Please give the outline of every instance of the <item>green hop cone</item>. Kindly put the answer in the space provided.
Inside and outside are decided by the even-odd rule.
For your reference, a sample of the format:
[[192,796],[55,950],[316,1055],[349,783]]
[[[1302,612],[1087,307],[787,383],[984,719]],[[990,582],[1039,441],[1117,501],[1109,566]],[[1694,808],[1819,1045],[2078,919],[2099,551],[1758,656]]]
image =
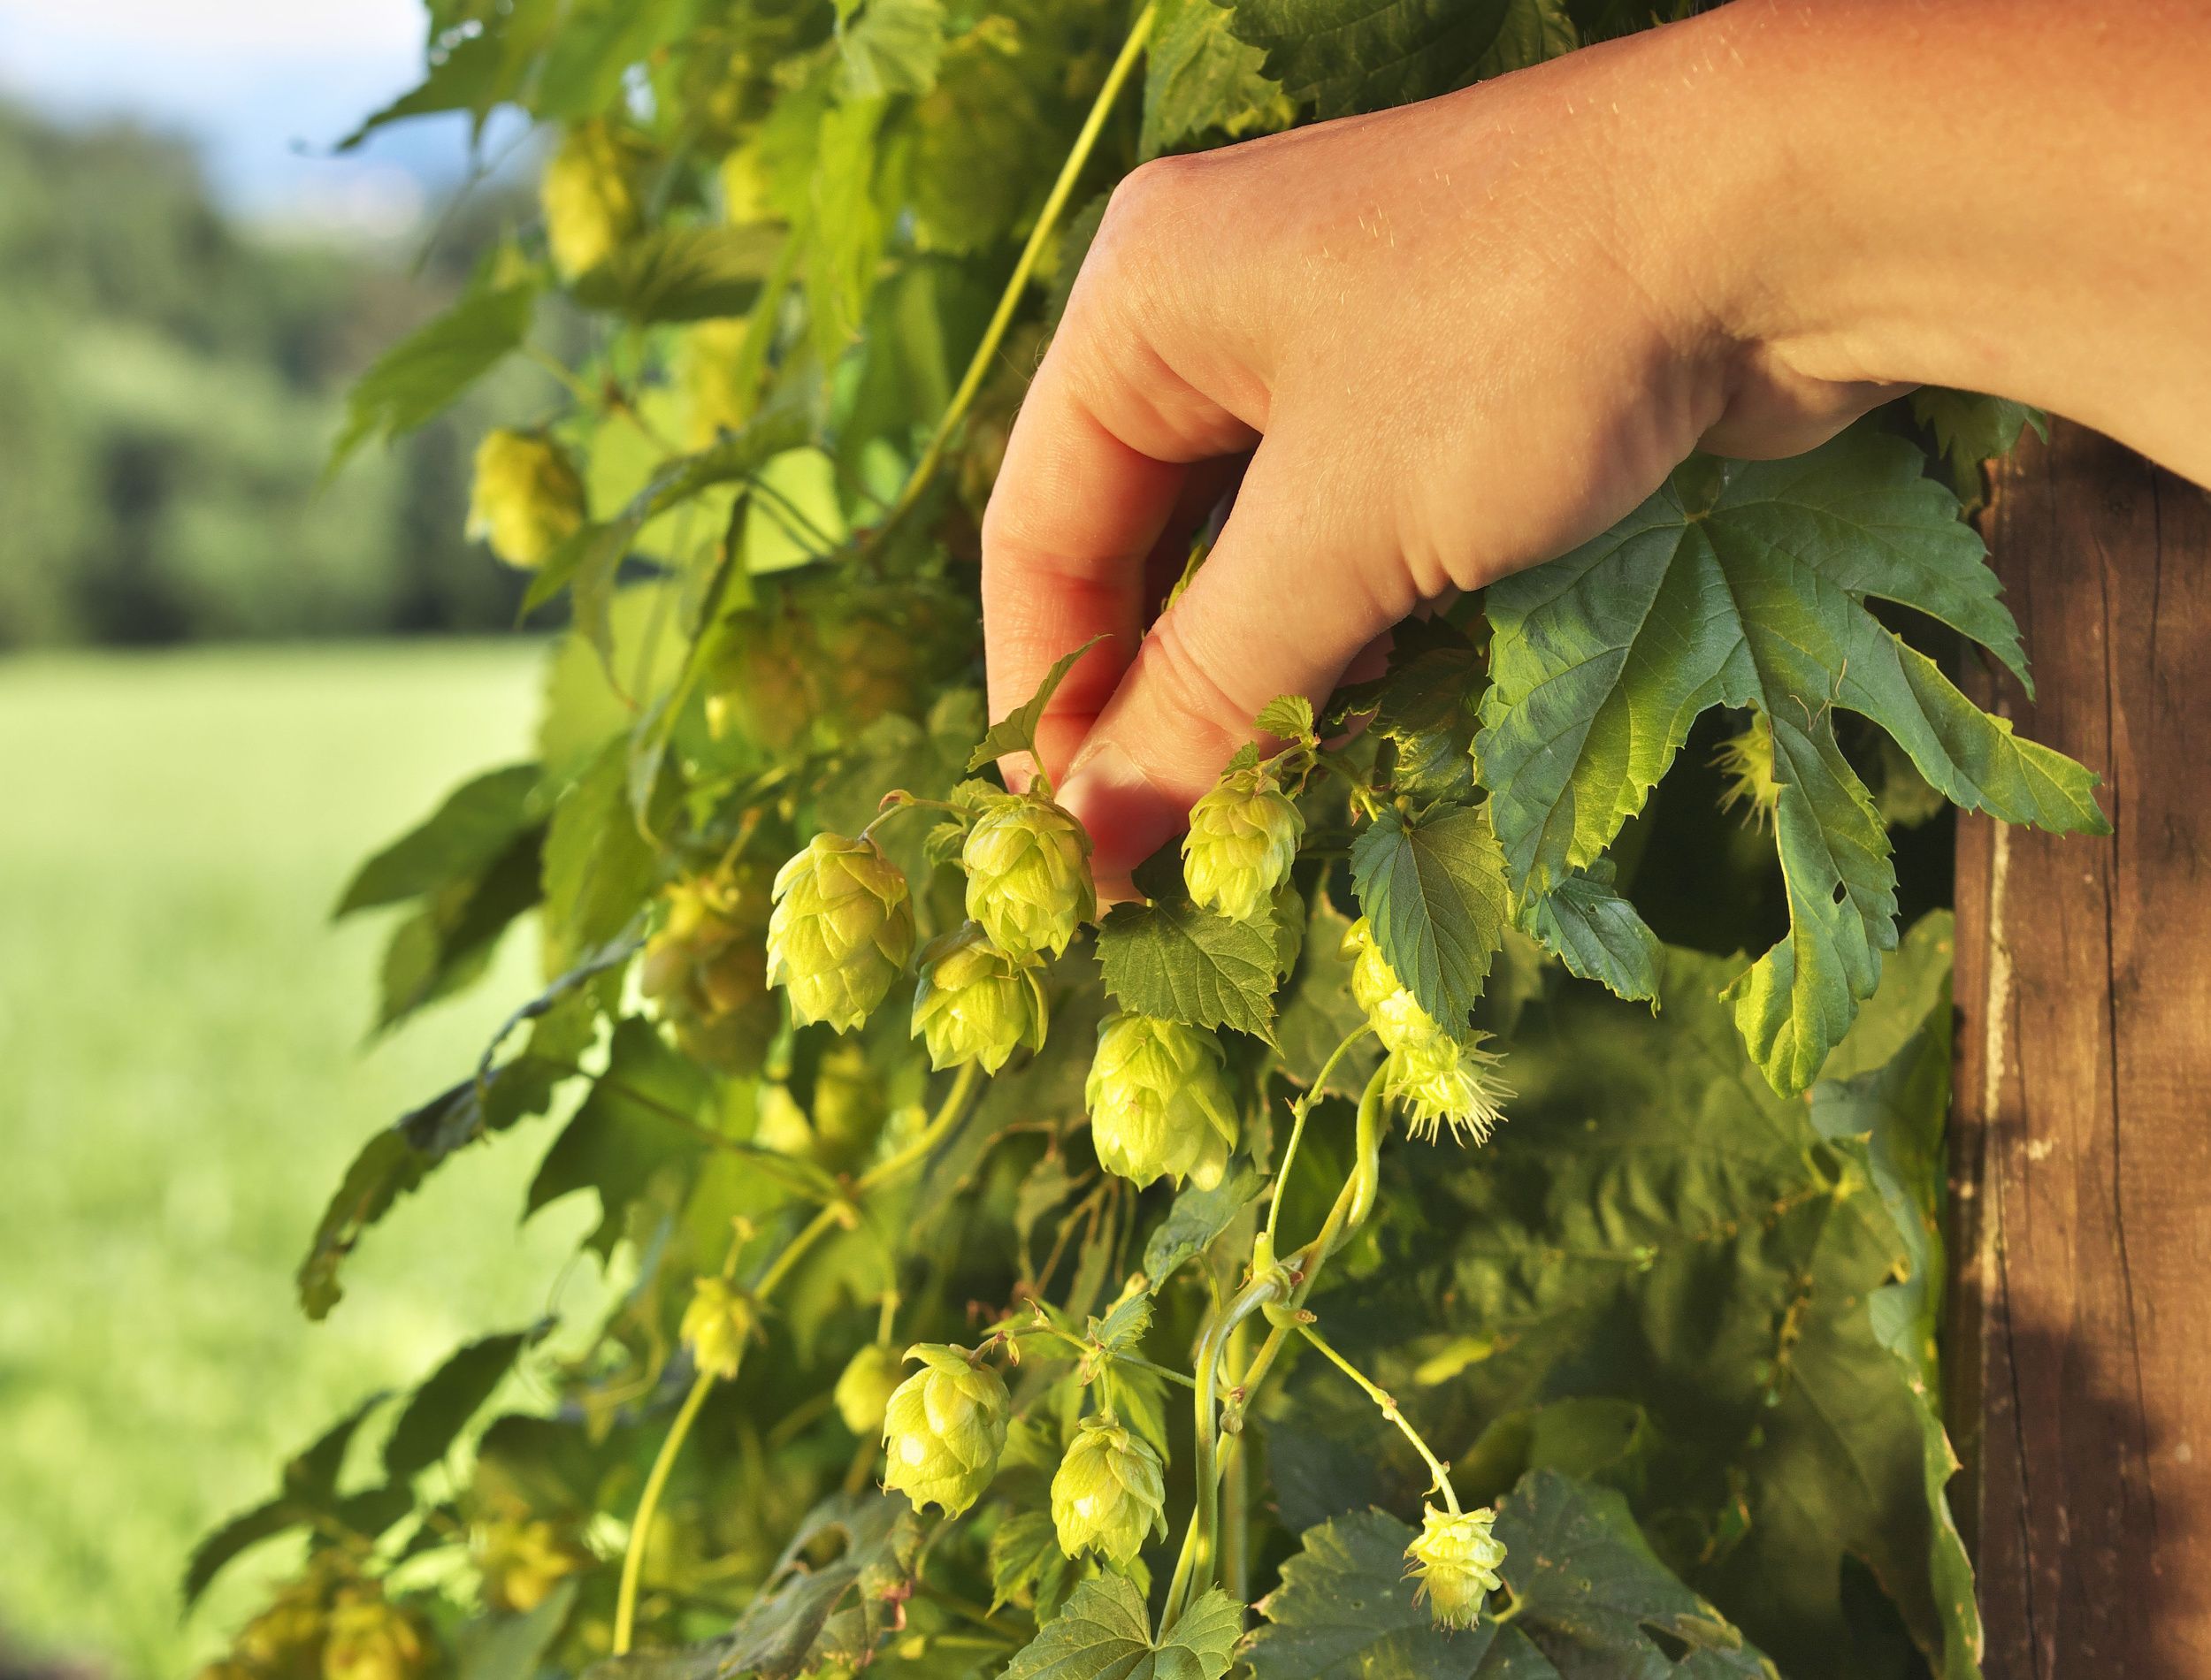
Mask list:
[[942,1344],[918,1344],[907,1350],[907,1359],[921,1361],[924,1368],[906,1378],[891,1394],[884,1411],[884,1437],[886,1448],[885,1487],[904,1492],[916,1508],[936,1503],[951,1517],[968,1509],[991,1481],[1006,1439],[1010,1406],[1005,1386],[994,1369],[971,1363],[966,1349]]
[[1185,882],[1194,902],[1238,921],[1251,921],[1267,913],[1274,893],[1289,875],[1304,827],[1303,816],[1266,768],[1231,770],[1192,809],[1182,850]]
[[430,1656],[422,1625],[412,1614],[389,1602],[375,1586],[365,1585],[341,1590],[331,1611],[322,1660],[323,1680],[410,1680],[428,1669]]
[[925,1040],[933,1069],[941,1070],[973,1061],[994,1075],[1017,1048],[1042,1049],[1047,1027],[1048,1009],[1037,964],[1015,958],[995,946],[978,922],[971,921],[932,942],[922,952],[912,1018],[914,1035]]
[[487,1601],[496,1609],[516,1614],[528,1614],[550,1596],[562,1580],[591,1566],[592,1554],[551,1521],[509,1516],[480,1526],[471,1536],[472,1553]]
[[1073,816],[1048,799],[1027,796],[1003,796],[991,801],[970,829],[964,843],[961,861],[967,874],[966,907],[998,947],[1016,958],[1061,953],[1096,907],[1089,836]]
[[1776,774],[1774,741],[1770,720],[1763,712],[1754,712],[1748,729],[1722,743],[1711,760],[1725,780],[1719,806],[1724,812],[1741,804],[1747,806],[1746,818],[1761,829],[1771,823],[1782,789]]
[[1506,1557],[1506,1547],[1491,1532],[1496,1512],[1489,1508],[1454,1515],[1426,1506],[1422,1531],[1407,1548],[1408,1572],[1417,1579],[1416,1598],[1426,1597],[1434,1623],[1450,1631],[1471,1629],[1479,1619],[1487,1594],[1503,1585],[1496,1570]]
[[1464,1044],[1436,1030],[1427,1040],[1391,1050],[1383,1064],[1384,1096],[1405,1109],[1410,1134],[1434,1142],[1447,1123],[1459,1142],[1486,1143],[1503,1118],[1503,1104],[1516,1093],[1497,1076],[1503,1056],[1484,1047],[1488,1035],[1476,1033],[1472,1042]]
[[873,1439],[883,1432],[890,1398],[900,1385],[899,1361],[891,1349],[878,1343],[863,1346],[853,1357],[837,1380],[833,1392],[834,1403],[846,1427],[862,1439]]
[[638,180],[641,158],[636,142],[604,120],[595,119],[573,126],[545,168],[540,183],[540,202],[554,264],[564,279],[572,279],[597,267],[642,225]]
[[1163,1466],[1152,1446],[1110,1417],[1094,1417],[1084,1420],[1055,1474],[1051,1487],[1051,1508],[1060,1548],[1071,1559],[1088,1550],[1098,1552],[1117,1568],[1124,1567],[1137,1555],[1149,1534],[1166,1532]]
[[745,1348],[755,1324],[751,1299],[719,1276],[700,1276],[694,1280],[694,1297],[686,1309],[679,1328],[681,1340],[691,1350],[699,1371],[728,1381],[738,1373]]
[[485,539],[497,558],[518,569],[535,570],[584,523],[586,510],[584,485],[565,448],[545,434],[500,428],[486,433],[475,454],[466,534],[472,539]]
[[1186,1176],[1205,1189],[1218,1185],[1238,1133],[1220,1043],[1209,1031],[1140,1015],[1119,1012],[1101,1022],[1094,1058],[1086,1081],[1085,1101],[1092,1122],[1094,1147],[1102,1165],[1143,1187],[1165,1175],[1180,1183]]
[[883,998],[912,955],[916,935],[907,880],[873,842],[824,833],[784,865],[775,879],[768,938],[769,981],[784,987],[800,1024],[822,1021],[845,1032],[859,1026]]

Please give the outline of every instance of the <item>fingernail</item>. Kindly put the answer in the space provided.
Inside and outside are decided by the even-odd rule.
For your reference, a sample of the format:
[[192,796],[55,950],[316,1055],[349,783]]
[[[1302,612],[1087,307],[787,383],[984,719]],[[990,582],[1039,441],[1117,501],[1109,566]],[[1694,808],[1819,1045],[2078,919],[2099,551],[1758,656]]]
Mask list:
[[1093,840],[1093,871],[1101,877],[1125,875],[1180,829],[1187,810],[1149,779],[1135,759],[1116,742],[1104,741],[1089,747],[1076,758],[1060,790],[1060,803],[1083,823]]

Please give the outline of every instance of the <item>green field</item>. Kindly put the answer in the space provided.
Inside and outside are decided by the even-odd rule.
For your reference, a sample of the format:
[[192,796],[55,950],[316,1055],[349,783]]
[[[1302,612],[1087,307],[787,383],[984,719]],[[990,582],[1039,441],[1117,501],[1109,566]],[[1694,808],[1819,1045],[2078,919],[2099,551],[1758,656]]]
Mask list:
[[517,1237],[508,1222],[545,1134],[539,1125],[458,1162],[371,1236],[351,1268],[348,1297],[325,1325],[309,1326],[294,1308],[290,1274],[324,1198],[366,1132],[450,1081],[530,981],[534,953],[515,945],[487,988],[372,1047],[363,1044],[381,925],[329,927],[326,914],[350,864],[471,769],[526,755],[539,660],[529,645],[448,645],[25,660],[0,669],[0,1646],[92,1659],[119,1676],[184,1674],[251,1601],[254,1581],[286,1562],[265,1553],[242,1565],[189,1626],[179,1626],[175,1584],[189,1541],[210,1522],[266,1494],[279,1457],[369,1390],[419,1377],[472,1327],[534,1317],[586,1210],[558,1208]]

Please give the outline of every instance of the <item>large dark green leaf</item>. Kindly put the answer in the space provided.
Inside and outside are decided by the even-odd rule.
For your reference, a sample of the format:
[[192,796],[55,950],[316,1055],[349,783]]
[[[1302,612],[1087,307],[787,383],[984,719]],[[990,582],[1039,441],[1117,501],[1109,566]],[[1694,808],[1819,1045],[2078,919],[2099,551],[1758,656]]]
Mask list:
[[1602,860],[1587,871],[1572,871],[1549,891],[1534,897],[1523,908],[1521,924],[1577,977],[1597,981],[1621,998],[1656,1003],[1661,943],[1633,907],[1612,889],[1613,872],[1610,862]]
[[541,779],[539,767],[526,762],[482,773],[455,789],[431,816],[363,862],[346,889],[333,914],[340,919],[364,908],[397,903],[427,894],[486,869],[539,818],[535,795]]
[[1324,119],[1425,99],[1554,57],[1573,48],[1576,34],[1560,0],[1234,0],[1232,29],[1238,38],[1265,50],[1264,73],[1294,99],[1311,102]]
[[2069,832],[2102,830],[2090,773],[1974,707],[1932,661],[1885,627],[1863,604],[1872,597],[1915,607],[1979,642],[2016,671],[2024,671],[2016,629],[1953,497],[1922,474],[1923,457],[1905,441],[1862,428],[1796,460],[1741,464],[1694,457],[1630,517],[1569,555],[1491,586],[1492,675],[1476,756],[1516,891],[1543,891],[1594,861],[1670,766],[1695,716],[1714,705],[1756,706],[1771,724],[1780,796],[1774,823],[1792,920],[1789,935],[1730,984],[1739,1027],[1768,1079],[1786,1093],[1807,1088],[1879,978],[1881,953],[1896,943],[1894,878],[1886,829],[1833,734],[1833,708],[1857,710],[1891,733],[1932,785],[1964,807]]
[[527,1210],[532,1213],[570,1194],[589,1188],[599,1197],[602,1215],[588,1242],[605,1255],[624,1234],[629,1206],[649,1194],[664,1171],[684,1167],[714,1145],[717,1083],[708,1072],[669,1045],[650,1022],[632,1016],[616,1027],[606,1067],[543,1161],[527,1195]]
[[473,288],[450,309],[388,349],[357,381],[348,397],[347,421],[333,448],[327,472],[334,472],[361,444],[377,436],[388,440],[425,424],[456,401],[471,386],[522,345],[530,330],[536,299],[536,286],[527,281]]
[[1217,1680],[1228,1671],[1242,1623],[1242,1607],[1216,1588],[1197,1598],[1174,1623],[1154,1638],[1144,1595],[1128,1577],[1107,1575],[1078,1585],[1063,1610],[1014,1660],[1006,1671],[1006,1680]]
[[1224,1026],[1264,1038],[1271,1035],[1277,966],[1275,942],[1268,928],[1228,918],[1199,907],[1189,898],[1178,876],[1155,882],[1162,894],[1145,903],[1119,905],[1107,915],[1098,932],[1098,956],[1107,990],[1121,1007],[1134,1012],[1207,1028]]
[[384,1449],[385,1472],[393,1482],[403,1481],[438,1462],[511,1369],[518,1354],[535,1339],[536,1331],[522,1331],[486,1336],[461,1348],[418,1386],[394,1425]]
[[1147,57],[1141,149],[1146,157],[1177,149],[1192,141],[1213,134],[1230,139],[1289,126],[1295,107],[1261,72],[1263,52],[1231,34],[1231,11],[1213,0],[1163,0]]
[[1443,806],[1412,821],[1387,809],[1353,845],[1350,861],[1355,891],[1381,953],[1427,1013],[1451,1031],[1462,1028],[1477,1001],[1510,918],[1503,855],[1480,808]]

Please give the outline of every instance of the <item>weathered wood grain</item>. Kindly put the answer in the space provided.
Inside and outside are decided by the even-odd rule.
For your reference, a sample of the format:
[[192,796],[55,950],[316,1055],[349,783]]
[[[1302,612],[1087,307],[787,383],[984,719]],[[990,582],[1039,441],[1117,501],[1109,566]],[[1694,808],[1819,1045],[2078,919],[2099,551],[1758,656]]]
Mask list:
[[1968,1470],[1953,1489],[1980,1569],[1990,1680],[2211,1680],[2211,497],[2092,433],[2060,423],[2047,447],[2031,439],[1995,473],[1985,526],[2034,665],[2039,704],[1993,669],[1973,674],[1975,697],[2104,775],[2109,839],[2055,838],[1970,819],[1960,825],[1957,997],[1961,1011],[1953,1166],[1952,1424]]

